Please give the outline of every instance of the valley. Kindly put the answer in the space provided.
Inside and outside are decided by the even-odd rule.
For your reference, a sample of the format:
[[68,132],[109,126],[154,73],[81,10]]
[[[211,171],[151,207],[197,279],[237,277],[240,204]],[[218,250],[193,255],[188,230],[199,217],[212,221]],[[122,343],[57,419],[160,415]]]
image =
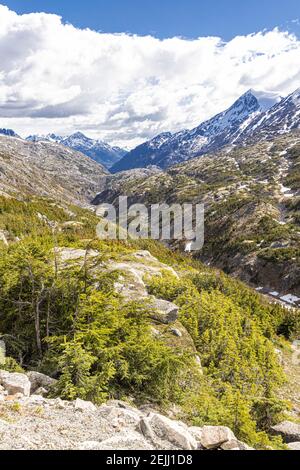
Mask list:
[[[229,137],[203,155],[185,133],[184,153],[181,147],[161,166],[152,158],[150,166],[140,153],[144,168],[139,167],[112,174],[92,158],[50,138],[22,139],[11,131],[1,131],[0,144],[0,340],[4,341],[7,355],[0,371],[0,431],[4,427],[11,443],[0,439],[0,448],[16,448],[107,449],[116,448],[169,449],[246,449],[288,449],[298,444],[294,439],[290,444],[287,427],[298,430],[299,414],[298,365],[293,363],[293,342],[300,337],[300,319],[298,305],[300,294],[299,170],[300,136],[298,128],[265,136],[236,145],[250,117],[253,122],[260,112],[266,122],[275,113],[259,108],[254,93],[248,93],[232,108],[201,127]],[[116,204],[120,195],[127,195],[129,203],[153,204],[158,203],[205,203],[205,245],[200,252],[189,253],[186,240],[165,244],[152,240],[98,240],[95,230],[99,220],[95,214],[95,206],[102,203]],[[22,386],[36,372],[51,384],[31,394]],[[280,113],[285,124],[295,122],[291,116],[291,100],[287,99],[288,112],[284,115],[282,104],[269,105]],[[99,419],[103,426],[92,435],[85,427]],[[51,439],[45,440],[44,433],[51,421],[55,431]],[[162,149],[171,137],[167,134],[154,140]],[[41,418],[48,424],[34,437],[33,427],[41,424]],[[75,425],[79,411],[84,436]],[[25,444],[22,435],[27,423],[31,423]]]
[[[270,291],[278,291],[282,296],[292,294],[299,297],[300,293],[299,211],[298,207],[300,198],[299,179],[300,133],[296,132],[277,138],[271,143],[263,142],[242,148],[226,149],[217,153],[193,159],[185,163],[171,167],[164,171],[156,169],[140,170],[132,170],[107,177],[104,181],[103,189],[94,200],[95,205],[104,202],[116,203],[119,196],[126,193],[131,203],[143,203],[147,205],[164,202],[169,204],[190,202],[195,203],[205,203],[205,244],[202,251],[193,255],[203,261],[242,279],[256,288],[262,286]],[[181,249],[185,250],[185,245],[181,245]]]

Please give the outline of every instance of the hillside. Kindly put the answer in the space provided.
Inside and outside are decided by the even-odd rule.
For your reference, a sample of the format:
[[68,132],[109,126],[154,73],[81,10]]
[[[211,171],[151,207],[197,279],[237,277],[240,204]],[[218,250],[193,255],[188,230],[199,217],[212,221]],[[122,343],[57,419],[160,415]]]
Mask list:
[[[173,167],[164,172],[155,167],[111,175],[87,157],[54,143],[29,143],[13,137],[1,136],[0,257],[0,339],[4,342],[7,354],[0,371],[0,423],[13,445],[0,438],[0,448],[35,448],[30,429],[41,424],[39,416],[43,416],[44,428],[36,440],[38,448],[51,419],[54,431],[52,438],[45,441],[45,448],[77,448],[73,436],[77,435],[79,448],[92,445],[99,449],[112,444],[122,449],[142,445],[148,448],[187,448],[172,441],[154,441],[142,430],[117,424],[113,431],[105,417],[105,407],[110,400],[120,400],[135,408],[135,421],[152,420],[152,414],[161,416],[160,423],[169,417],[186,424],[168,424],[192,439],[190,428],[198,428],[197,446],[204,446],[199,436],[207,426],[227,426],[225,434],[236,448],[245,444],[258,449],[285,447],[281,437],[274,436],[273,428],[285,418],[298,419],[298,395],[293,394],[291,405],[286,400],[290,398],[280,352],[289,350],[289,343],[300,336],[299,312],[273,303],[241,282],[184,254],[174,245],[171,250],[156,241],[101,241],[96,238],[96,226],[99,220],[91,210],[84,209],[99,188],[104,189],[97,199],[114,202],[118,194],[128,194],[132,201],[196,201],[205,197],[209,215],[218,210],[217,221],[228,215],[227,207],[237,210],[234,201],[245,204],[246,215],[253,206],[257,222],[262,207],[272,206],[272,219],[280,207],[282,233],[288,238],[292,250],[298,250],[297,225],[297,206],[290,205],[290,195],[298,191],[298,156],[299,134],[283,136],[271,144],[261,143],[254,147],[222,152]],[[50,389],[42,387],[33,399],[14,387],[15,374],[39,372],[53,379]],[[86,437],[77,433],[74,421],[78,422],[75,399],[84,400],[92,415],[82,414],[82,423],[93,423],[98,415],[107,432]],[[297,262],[287,251],[288,262],[283,265],[290,275],[287,282],[299,279]],[[248,229],[255,227],[251,218],[231,217],[227,220],[239,220]],[[71,439],[62,439],[58,429],[68,430]],[[212,234],[208,241],[213,242],[213,223],[208,218],[208,228]],[[220,254],[230,249],[223,238]],[[260,251],[240,253],[259,257]],[[219,436],[225,431],[214,429],[213,434]],[[277,254],[281,248],[267,246]],[[64,410],[59,418],[56,411],[57,407]],[[232,231],[228,243],[236,240]],[[261,163],[264,159],[271,163],[267,166]],[[215,246],[208,243],[207,251]],[[22,437],[25,425],[25,443]],[[233,247],[239,251],[240,243]]]
[[101,178],[108,173],[103,167],[82,154],[55,143],[44,142],[32,143],[13,137],[0,135],[0,194],[4,194],[20,196],[25,195],[36,195],[53,197],[57,200],[87,205],[99,186]]
[[197,254],[202,260],[238,277],[257,287],[264,287],[270,292],[277,291],[276,297],[293,293],[300,298],[300,272],[299,203],[300,197],[299,186],[300,133],[296,131],[278,138],[271,142],[261,142],[249,147],[226,149],[217,153],[194,159],[180,165],[171,167],[164,172],[154,168],[146,170],[133,170],[108,177],[102,190],[94,200],[95,204],[103,202],[116,202],[119,195],[127,195],[130,202],[142,202],[148,204],[167,202],[167,203],[204,202],[206,211],[205,234],[205,244],[203,250]]
[[[120,242],[95,240],[94,236],[97,220],[91,212],[50,200],[33,197],[24,202],[1,196],[0,226],[5,228],[7,244],[0,244],[0,331],[9,357],[3,367],[10,371],[37,370],[58,380],[49,397],[71,400],[78,398],[100,404],[112,398],[129,401],[136,407],[149,406],[159,412],[185,422],[190,426],[228,426],[240,440],[257,448],[282,446],[280,439],[268,435],[272,425],[282,420],[287,404],[276,396],[285,379],[275,348],[284,344],[278,335],[290,340],[299,334],[298,314],[267,302],[264,297],[242,284],[179,253],[170,251],[158,243],[147,241]],[[13,410],[26,409],[27,405],[15,397],[19,404],[12,404]],[[2,407],[2,422],[7,416],[7,411]],[[73,421],[71,411],[65,414]],[[67,422],[64,427],[74,426]]]

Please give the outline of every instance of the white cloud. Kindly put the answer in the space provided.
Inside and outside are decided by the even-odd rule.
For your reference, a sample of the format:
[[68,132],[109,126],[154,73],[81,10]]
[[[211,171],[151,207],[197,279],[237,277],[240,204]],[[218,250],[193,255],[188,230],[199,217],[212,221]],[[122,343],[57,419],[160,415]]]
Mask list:
[[42,13],[19,15],[0,4],[0,127],[10,127],[22,134],[53,131],[64,134],[79,130],[117,144],[133,146],[163,131],[174,131],[195,126],[230,105],[237,97],[250,88],[271,91],[285,96],[300,85],[300,41],[291,34],[277,30],[261,32],[246,36],[239,36],[226,43],[215,37],[204,37],[193,40],[174,38],[160,40],[150,36],[143,37],[125,34],[107,34],[77,29],[71,25],[62,23],[58,16]]

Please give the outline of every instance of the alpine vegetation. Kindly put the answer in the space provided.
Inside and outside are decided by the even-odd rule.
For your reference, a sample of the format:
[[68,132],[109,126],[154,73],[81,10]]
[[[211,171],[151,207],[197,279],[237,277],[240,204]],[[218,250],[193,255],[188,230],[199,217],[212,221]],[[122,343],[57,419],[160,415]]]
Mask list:
[[[299,40],[296,34],[281,31],[266,20],[267,30],[256,33],[256,0],[251,1],[252,15],[246,18],[251,30],[241,33],[241,21],[236,32],[228,0],[224,6],[220,34],[228,36],[228,28],[234,28],[228,41],[215,36],[214,27],[207,38],[198,37],[203,14],[214,7],[213,2],[178,2],[178,10],[153,0],[131,34],[119,32],[119,25],[105,26],[107,19],[126,21],[131,8],[119,1],[118,14],[108,15],[115,2],[88,2],[72,2],[72,17],[86,22],[84,29],[70,25],[70,2],[63,2],[64,20],[56,14],[26,13],[24,4],[16,13],[0,4],[0,311],[0,450],[81,450],[108,451],[107,465],[127,465],[138,468],[146,462],[135,451],[151,451],[153,464],[169,467],[192,465],[194,456],[208,450],[296,450],[300,448],[300,140]],[[296,16],[283,4],[281,24]],[[163,11],[167,12],[168,29],[160,30],[165,21]],[[157,35],[148,34],[151,23]],[[180,11],[180,21],[170,21]],[[130,19],[135,22],[139,9]]]

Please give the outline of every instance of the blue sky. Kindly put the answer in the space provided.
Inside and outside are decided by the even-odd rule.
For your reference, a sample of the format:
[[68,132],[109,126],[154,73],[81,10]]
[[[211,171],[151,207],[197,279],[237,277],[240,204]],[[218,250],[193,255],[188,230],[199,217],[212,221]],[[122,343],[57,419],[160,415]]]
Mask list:
[[300,0],[166,0],[62,0],[5,0],[0,2],[6,5],[18,13],[23,13],[43,11],[61,15],[65,21],[82,28],[87,27],[105,32],[128,32],[143,35],[149,34],[161,38],[180,36],[191,38],[210,35],[219,36],[227,41],[237,35],[243,35],[267,29],[273,29],[276,25],[281,29],[288,30],[300,36],[300,25],[294,21],[300,18]]

